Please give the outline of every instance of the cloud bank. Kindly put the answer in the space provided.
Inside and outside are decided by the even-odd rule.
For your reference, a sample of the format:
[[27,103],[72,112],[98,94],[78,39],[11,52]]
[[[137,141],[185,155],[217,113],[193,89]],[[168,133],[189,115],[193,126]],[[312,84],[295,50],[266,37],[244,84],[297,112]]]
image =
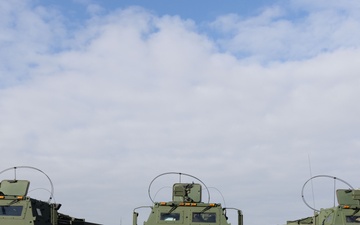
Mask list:
[[[69,25],[61,11],[29,1],[0,2],[0,145],[3,168],[19,165],[33,165],[47,172],[55,183],[57,200],[62,203],[65,213],[106,224],[131,224],[131,212],[136,206],[150,204],[146,194],[148,182],[159,173],[174,171],[190,173],[199,177],[209,185],[221,189],[228,205],[243,209],[246,224],[283,224],[287,221],[311,214],[301,201],[299,191],[303,183],[309,176],[309,155],[313,172],[339,176],[351,183],[358,167],[356,157],[360,144],[358,132],[360,107],[358,103],[360,58],[358,34],[360,33],[359,16],[355,12],[360,4],[353,2],[346,7],[333,1],[322,4],[292,0],[288,6],[269,6],[256,16],[244,18],[239,15],[221,15],[205,27],[175,15],[157,15],[139,7],[117,9],[108,14],[99,14],[101,7],[92,4],[91,18],[81,24]],[[275,204],[284,206],[264,216]]]

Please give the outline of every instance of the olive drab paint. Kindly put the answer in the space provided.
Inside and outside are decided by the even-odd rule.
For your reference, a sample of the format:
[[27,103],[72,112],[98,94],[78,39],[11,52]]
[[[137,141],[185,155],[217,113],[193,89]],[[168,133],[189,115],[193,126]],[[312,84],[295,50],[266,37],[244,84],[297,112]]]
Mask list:
[[[138,219],[139,213],[136,211],[141,208],[150,208],[151,212],[147,220],[142,224],[147,225],[230,225],[226,214],[227,210],[235,210],[237,213],[237,221],[238,225],[243,225],[243,216],[241,210],[234,208],[223,208],[220,203],[202,202],[202,183],[208,192],[209,192],[205,184],[195,177],[187,174],[182,173],[168,172],[170,173],[165,173],[158,176],[150,183],[149,190],[149,197],[153,202],[153,206],[141,206],[134,209],[133,214],[133,225],[138,225]],[[189,176],[201,182],[199,183],[175,183],[172,187],[172,201],[162,202],[154,202],[151,198],[150,193],[151,185],[155,179],[161,176],[171,174],[175,174]],[[209,198],[210,201],[210,194],[208,194]]]
[[[52,191],[48,202],[32,198],[28,196],[28,192],[30,185],[30,181],[26,180],[19,180],[15,177],[14,179],[2,180],[0,184],[0,225],[100,225],[98,224],[86,222],[84,219],[75,218],[58,212],[62,204],[52,203],[50,202],[52,198]],[[9,168],[16,170],[21,168],[34,169],[43,173],[41,170],[31,167],[22,166],[20,167]],[[1,171],[0,174],[8,170]],[[49,180],[52,186],[50,178]]]
[[[304,184],[302,194],[303,199],[305,204],[314,211],[314,215],[304,218],[291,221],[287,221],[286,225],[353,225],[360,224],[360,189],[354,189],[351,185],[344,181],[336,177],[325,175],[319,175],[311,178]],[[338,180],[348,185],[350,189],[337,189],[336,194],[338,205],[328,208],[315,209],[306,202],[303,193],[305,185],[314,178],[323,177],[333,179],[334,181]]]

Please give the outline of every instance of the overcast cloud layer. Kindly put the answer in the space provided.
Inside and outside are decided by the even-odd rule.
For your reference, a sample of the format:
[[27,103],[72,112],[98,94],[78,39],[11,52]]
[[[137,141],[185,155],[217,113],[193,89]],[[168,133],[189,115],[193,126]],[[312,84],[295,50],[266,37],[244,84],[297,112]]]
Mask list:
[[54,182],[56,200],[63,204],[62,212],[91,221],[111,225],[120,224],[131,225],[133,207],[151,204],[147,194],[148,183],[158,174],[170,171],[189,173],[198,177],[208,185],[220,189],[226,200],[226,206],[240,208],[245,216],[244,221],[246,225],[283,224],[290,220],[312,215],[311,211],[303,204],[300,194],[303,183],[313,174],[327,174],[340,177],[356,187],[360,185],[358,179],[360,140],[359,134],[360,94],[360,19],[359,13],[360,1],[348,1],[292,1],[286,6],[271,5],[252,17],[233,14],[220,15],[208,24],[202,24],[174,15],[159,16],[139,7],[116,9],[107,14],[101,14],[101,6],[93,5],[89,8],[91,18],[81,24],[70,24],[59,10],[38,5],[31,1],[0,2],[0,144],[2,169],[23,164],[33,166],[46,172]]

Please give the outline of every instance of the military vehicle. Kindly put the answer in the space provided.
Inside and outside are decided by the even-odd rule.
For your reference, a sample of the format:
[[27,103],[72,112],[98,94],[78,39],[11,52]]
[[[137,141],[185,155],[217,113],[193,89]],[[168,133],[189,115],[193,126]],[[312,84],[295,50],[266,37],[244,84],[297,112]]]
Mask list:
[[[167,172],[159,175],[152,180],[149,186],[148,193],[153,205],[151,206],[141,206],[134,209],[133,214],[133,225],[137,225],[139,213],[137,210],[141,208],[149,208],[151,211],[148,219],[144,221],[144,225],[181,225],[229,225],[227,213],[228,210],[235,210],[235,215],[238,225],[243,225],[243,216],[241,210],[234,208],[223,208],[220,203],[210,203],[210,195],[209,188],[199,179],[189,174],[174,172]],[[165,175],[175,175],[179,175],[179,182],[172,185],[172,199],[168,201],[155,202],[151,195],[151,187],[154,181],[158,178]],[[189,183],[185,183],[181,182],[182,175],[195,180],[196,180],[196,183],[193,181]],[[203,188],[205,188],[208,196],[208,202],[202,202],[202,196]]]
[[[350,184],[343,180],[336,177],[325,175],[320,175],[312,177],[307,181],[306,181],[302,189],[302,197],[304,202],[308,207],[314,211],[314,215],[304,218],[292,221],[287,221],[287,225],[338,225],[352,225],[360,223],[360,189],[354,189]],[[334,185],[337,180],[345,184],[350,188],[346,189],[337,189],[334,194],[336,193],[337,201],[337,205],[335,205],[335,201],[333,207],[317,209],[311,206],[306,202],[304,195],[304,189],[307,184],[311,181],[316,178],[322,178],[329,178],[334,180]]]
[[[52,182],[48,176],[42,171],[36,168],[27,166],[20,166],[18,167],[14,167],[1,171],[0,174],[10,170],[14,170],[15,179],[2,180],[0,184],[0,224],[3,225],[98,225],[98,224],[86,222],[84,219],[75,218],[58,212],[62,204],[52,203],[54,190]],[[45,175],[50,183],[51,190],[43,189],[49,192],[50,194],[48,201],[40,200],[29,197],[28,194],[30,185],[30,181],[26,180],[19,180],[16,178],[18,169],[25,169],[32,169],[40,172]]]

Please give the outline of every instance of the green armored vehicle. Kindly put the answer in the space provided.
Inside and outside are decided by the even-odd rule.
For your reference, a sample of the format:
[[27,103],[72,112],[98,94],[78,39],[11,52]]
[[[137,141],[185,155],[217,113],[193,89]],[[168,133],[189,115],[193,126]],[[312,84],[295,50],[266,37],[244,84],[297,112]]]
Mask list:
[[[15,174],[15,178],[13,179],[2,180],[0,184],[0,225],[98,225],[98,224],[86,222],[84,219],[75,218],[58,212],[58,211],[62,204],[50,203],[53,198],[53,191],[54,191],[52,183],[48,176],[40,170],[33,167],[21,166],[7,169],[1,172],[0,173],[1,174],[6,171],[14,169]],[[39,200],[32,198],[28,195],[30,184],[29,180],[20,180],[16,179],[16,171],[21,168],[34,169],[44,174],[48,179],[51,185],[50,197],[48,201]]]
[[[360,224],[360,189],[355,189],[349,184],[343,180],[338,178],[326,175],[320,175],[310,178],[304,185],[302,191],[302,197],[306,205],[314,211],[314,215],[309,217],[304,218],[292,221],[287,221],[287,225],[351,225]],[[336,192],[337,201],[338,205],[334,205],[333,207],[327,208],[316,209],[308,204],[305,200],[304,195],[304,188],[308,182],[315,178],[319,178],[321,177],[330,178],[334,180],[334,184],[336,180],[338,180],[347,185],[350,189],[337,189]]]
[[[137,225],[139,213],[136,211],[141,208],[150,208],[151,212],[148,218],[144,223],[144,225],[229,225],[227,214],[227,210],[235,210],[237,216],[236,217],[238,225],[243,225],[243,218],[242,213],[239,209],[231,208],[223,208],[220,203],[210,203],[210,193],[205,184],[195,177],[188,174],[181,173],[169,172],[170,173],[165,173],[155,177],[149,186],[149,196],[154,205],[150,206],[143,206],[135,208],[133,214],[133,225]],[[150,193],[151,191],[151,186],[154,181],[161,176],[171,174],[178,174],[180,178],[180,182],[172,185],[172,201],[155,202],[152,198]],[[198,183],[182,183],[181,178],[184,175],[196,179]],[[203,186],[207,190],[208,196],[208,202],[202,202],[202,190]]]

